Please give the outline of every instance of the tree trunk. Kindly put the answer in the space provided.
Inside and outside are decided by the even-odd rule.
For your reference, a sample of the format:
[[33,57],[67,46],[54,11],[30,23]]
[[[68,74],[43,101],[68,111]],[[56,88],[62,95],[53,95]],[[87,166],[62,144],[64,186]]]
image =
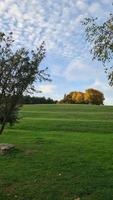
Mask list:
[[6,125],[5,121],[1,126],[0,131],[0,136],[2,134],[5,127],[5,123]]

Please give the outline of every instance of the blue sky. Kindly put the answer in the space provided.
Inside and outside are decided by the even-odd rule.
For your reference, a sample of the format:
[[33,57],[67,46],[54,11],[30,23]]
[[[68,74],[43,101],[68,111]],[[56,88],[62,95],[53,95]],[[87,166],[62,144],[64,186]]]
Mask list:
[[37,89],[42,90],[41,96],[51,97],[55,99],[61,99],[65,93],[76,90],[83,91],[88,88],[92,87],[100,90],[104,93],[105,97],[105,104],[113,104],[113,89],[108,84],[108,82],[102,67],[101,63],[92,60],[91,56],[89,53],[89,47],[85,40],[84,30],[81,24],[81,20],[88,16],[99,17],[100,21],[103,21],[108,18],[110,12],[112,12],[112,0],[0,0],[0,30],[4,32],[8,32],[12,31],[14,34],[15,44],[19,47],[24,46],[31,49],[41,44],[42,41],[45,41],[46,45],[47,53],[42,65],[49,67],[49,71],[51,75],[52,81],[39,84],[37,81]]

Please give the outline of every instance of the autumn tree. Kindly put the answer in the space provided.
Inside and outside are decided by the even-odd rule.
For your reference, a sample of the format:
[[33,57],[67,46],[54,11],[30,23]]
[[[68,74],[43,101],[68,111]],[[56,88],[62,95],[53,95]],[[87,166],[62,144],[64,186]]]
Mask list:
[[94,89],[90,88],[92,89],[88,89],[85,91],[84,98],[84,102],[88,104],[90,104],[103,105],[104,97],[103,93],[95,89]]
[[47,68],[45,69],[40,69],[39,65],[45,56],[45,52],[44,43],[42,43],[40,47],[35,50],[29,51],[24,48],[21,48],[14,51],[13,46],[14,42],[12,32],[8,35],[4,34],[5,33],[0,33],[0,133],[1,135],[7,123],[11,125],[17,121],[18,116],[18,112],[21,105],[20,100],[24,92],[29,92],[33,90],[34,90],[34,88],[33,83],[37,80],[41,81],[45,80],[49,80],[49,76],[46,72]]
[[113,14],[110,14],[109,19],[105,21],[106,22],[100,24],[98,23],[98,19],[91,18],[87,18],[82,22],[85,27],[86,39],[91,45],[91,47],[90,51],[93,57],[93,59],[97,59],[97,60],[102,62],[106,73],[109,81],[109,83],[112,87],[113,85],[113,67],[112,63],[113,55]]
[[76,103],[76,99],[77,95],[78,92],[76,90],[75,92],[71,92],[71,98],[73,103]]
[[84,93],[80,92],[77,92],[76,99],[76,103],[77,103],[81,104],[84,103]]
[[62,98],[61,103],[73,103],[72,97],[73,93],[73,92],[70,93],[66,95],[65,93],[63,100]]
[[73,91],[74,92],[70,92],[70,93],[66,95],[65,93],[64,98],[59,102],[61,103],[65,103],[78,104],[84,103],[84,93],[83,92]]
[[85,93],[78,91],[80,92],[74,91],[75,92],[70,92],[70,93],[66,95],[65,93],[64,98],[64,99],[61,100],[60,103],[66,103],[81,104],[90,104],[103,105],[104,97],[103,93],[95,89],[87,89],[85,92]]

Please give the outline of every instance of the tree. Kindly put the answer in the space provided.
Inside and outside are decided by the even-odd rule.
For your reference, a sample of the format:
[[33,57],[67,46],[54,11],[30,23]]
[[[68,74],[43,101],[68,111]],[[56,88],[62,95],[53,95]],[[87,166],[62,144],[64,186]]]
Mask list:
[[76,91],[71,93],[71,98],[73,103],[76,103],[77,93],[79,92]]
[[33,96],[27,95],[28,96],[23,96],[22,99],[22,103],[25,104],[54,104],[58,102],[50,98],[40,97]]
[[24,48],[21,48],[14,51],[13,48],[13,44],[14,42],[13,38],[13,34],[11,33],[7,35],[3,33],[0,33],[0,133],[1,135],[7,123],[11,125],[17,121],[18,117],[18,112],[21,105],[20,100],[22,97],[24,92],[27,92],[34,91],[34,87],[33,83],[37,80],[41,81],[45,80],[49,80],[49,76],[46,71],[47,69],[48,68],[42,69],[39,68],[40,63],[45,56],[45,52],[44,43],[42,43],[40,47],[35,50],[29,51]]
[[80,92],[77,92],[76,99],[76,103],[80,104],[84,103],[84,93]]
[[113,52],[113,16],[111,13],[110,16],[108,20],[101,24],[98,24],[97,21],[97,17],[96,19],[92,18],[87,18],[82,22],[85,27],[86,39],[91,45],[91,49],[90,51],[93,56],[93,59],[97,59],[97,60],[102,62],[104,66],[105,71],[107,74],[107,75],[109,82],[110,85],[113,86],[113,68],[112,64]]
[[62,103],[73,103],[72,96],[73,92],[70,93],[66,95],[65,93],[64,98],[59,102]]
[[103,105],[104,97],[103,93],[95,89],[87,89],[85,92],[85,93],[78,91],[79,92],[75,91],[71,92],[70,93],[66,95],[65,93],[64,98],[64,99],[61,100],[60,103],[65,103],[80,104],[90,104]]
[[104,97],[103,93],[95,89],[87,89],[85,92],[84,96],[84,100],[86,104],[90,104],[103,105]]

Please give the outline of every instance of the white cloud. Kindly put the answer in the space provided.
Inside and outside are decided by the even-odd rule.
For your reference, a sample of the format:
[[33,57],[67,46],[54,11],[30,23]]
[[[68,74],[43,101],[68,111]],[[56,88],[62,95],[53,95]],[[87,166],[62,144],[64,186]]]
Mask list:
[[23,45],[23,44],[28,47],[32,47],[32,48],[38,44],[38,41],[42,41],[45,40],[48,52],[53,50],[57,52],[57,54],[64,55],[70,57],[74,57],[80,53],[85,47],[79,48],[80,45],[79,41],[81,35],[81,43],[83,43],[82,35],[81,30],[81,19],[90,14],[91,15],[96,14],[102,17],[105,10],[102,5],[101,1],[97,2],[96,0],[89,4],[87,0],[76,0],[78,1],[73,0],[67,1],[69,0],[63,0],[59,2],[58,0],[52,0],[54,1],[49,0],[43,1],[45,0],[35,0],[29,1],[25,0],[21,1],[13,0],[1,0],[0,5],[1,3],[0,10],[0,16],[1,20],[0,27],[1,30],[9,31],[13,31],[14,35],[18,35],[16,38],[18,44]]
[[113,0],[99,0],[102,2],[100,3],[107,4],[112,4],[113,2]]
[[39,90],[42,92],[42,96],[44,94],[51,94],[55,92],[56,88],[56,86],[52,84],[42,84],[44,85],[40,85],[38,89]]
[[22,14],[20,10],[19,11],[19,6],[16,5],[18,4],[13,4],[10,8],[8,12],[9,15],[14,17],[18,19],[19,17],[21,19],[22,18]]
[[104,0],[102,3],[101,0],[100,1],[96,2],[98,1],[91,2],[93,3],[88,7],[88,12],[90,16],[94,17],[98,17],[99,21],[102,22],[100,21],[105,21],[109,15],[111,11],[109,6],[113,7],[112,6],[112,2],[111,4],[108,2],[106,2],[105,6],[104,4]]
[[64,76],[67,80],[72,81],[84,81],[93,80],[98,77],[102,77],[101,76],[103,77],[103,73],[102,69],[98,67],[94,67],[92,62],[92,66],[83,61],[79,59],[77,60],[78,59],[74,59],[67,67],[65,71]]
[[0,12],[4,12],[5,8],[5,5],[2,1],[0,4]]
[[83,11],[87,9],[88,8],[88,4],[86,4],[86,2],[82,0],[78,0],[76,3],[76,7],[81,11]]
[[50,72],[52,76],[57,76],[55,77],[59,76],[57,77],[62,77],[62,67],[59,65],[53,65],[51,69],[51,72]]
[[101,4],[96,2],[92,3],[89,7],[89,11],[92,15],[92,17],[95,13],[96,14],[100,13],[101,15],[102,9]]
[[59,91],[57,86],[54,84],[42,84],[38,87],[38,91],[41,91],[41,93],[34,93],[33,96],[37,96],[41,97],[45,96],[47,98],[51,98],[55,100],[60,100],[62,96],[62,91]]

